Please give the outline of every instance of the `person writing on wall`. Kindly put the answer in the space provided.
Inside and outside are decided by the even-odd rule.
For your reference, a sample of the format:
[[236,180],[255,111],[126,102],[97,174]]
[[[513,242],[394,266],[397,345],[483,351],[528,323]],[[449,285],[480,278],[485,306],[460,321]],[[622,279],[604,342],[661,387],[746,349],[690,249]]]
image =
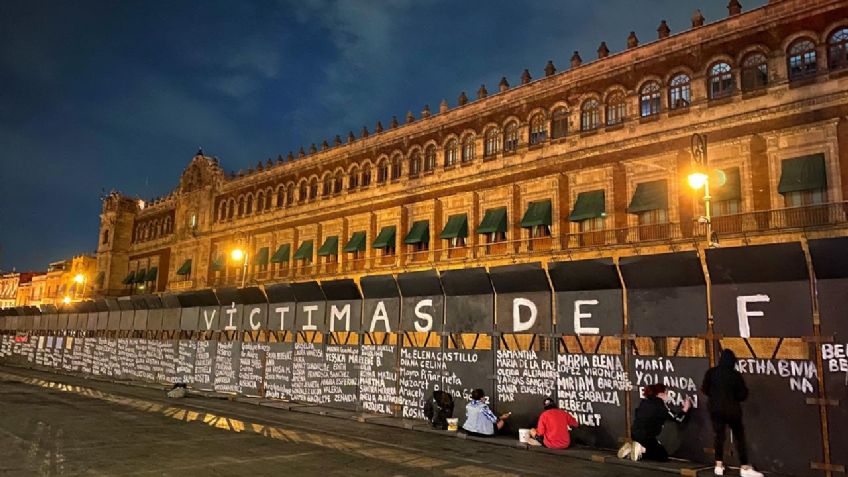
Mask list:
[[747,398],[748,390],[741,374],[735,368],[737,360],[734,353],[728,349],[724,349],[720,356],[718,365],[708,370],[705,374],[701,389],[702,393],[708,397],[708,406],[715,435],[715,442],[714,446],[716,463],[714,471],[715,475],[724,475],[724,468],[723,458],[726,430],[729,427],[735,440],[741,465],[740,473],[741,477],[760,477],[764,475],[752,468],[748,460],[742,416],[741,402]]
[[483,390],[478,388],[471,392],[471,400],[466,406],[466,420],[463,425],[463,429],[469,436],[484,437],[490,437],[503,428],[506,420],[512,414],[508,412],[498,417],[494,413],[488,406],[488,400]]
[[669,395],[666,386],[662,384],[652,384],[641,389],[643,397],[635,413],[631,435],[632,441],[624,444],[618,453],[619,458],[625,458],[629,455],[634,461],[642,459],[660,461],[667,461],[669,456],[667,451],[659,441],[658,438],[666,421],[672,420],[678,422],[684,422],[691,407],[691,402],[687,399],[683,404],[681,410],[673,410],[668,406]]
[[545,447],[557,449],[564,449],[569,447],[571,442],[570,433],[570,428],[578,427],[578,422],[572,415],[565,411],[558,408],[556,402],[549,397],[544,400],[544,410],[541,414],[538,420],[537,427],[530,430],[530,435],[534,438],[527,441],[531,445],[544,445]]

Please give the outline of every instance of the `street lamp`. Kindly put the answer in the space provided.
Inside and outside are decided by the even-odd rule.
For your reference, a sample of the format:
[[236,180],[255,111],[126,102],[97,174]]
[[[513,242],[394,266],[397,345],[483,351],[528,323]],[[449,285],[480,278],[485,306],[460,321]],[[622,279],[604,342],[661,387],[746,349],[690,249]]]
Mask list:
[[242,282],[241,287],[244,288],[245,284],[248,265],[248,255],[247,251],[237,248],[232,250],[230,255],[232,260],[235,262],[243,261]]
[[83,273],[78,273],[73,279],[75,283],[83,285],[82,286],[82,290],[80,293],[81,298],[84,298],[85,296],[86,277]]
[[706,225],[707,246],[711,247],[715,246],[712,235],[711,212],[711,198],[709,186],[709,166],[707,152],[707,145],[706,136],[697,133],[692,136],[691,147],[692,160],[695,171],[688,176],[688,182],[691,188],[697,191],[703,187],[704,191],[703,199],[705,207],[705,214],[697,221]]
[[68,304],[71,303],[71,297],[66,295],[62,300],[62,301],[64,304]]

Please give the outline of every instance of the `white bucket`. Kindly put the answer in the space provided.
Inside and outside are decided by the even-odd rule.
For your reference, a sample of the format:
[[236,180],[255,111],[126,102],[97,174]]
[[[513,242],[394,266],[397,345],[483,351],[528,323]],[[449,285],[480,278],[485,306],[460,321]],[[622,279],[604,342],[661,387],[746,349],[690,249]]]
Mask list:
[[446,419],[447,423],[447,430],[450,431],[454,431],[454,432],[458,430],[458,418],[448,418]]
[[530,429],[522,428],[518,430],[519,438],[519,442],[522,443],[527,443],[531,437],[530,434]]

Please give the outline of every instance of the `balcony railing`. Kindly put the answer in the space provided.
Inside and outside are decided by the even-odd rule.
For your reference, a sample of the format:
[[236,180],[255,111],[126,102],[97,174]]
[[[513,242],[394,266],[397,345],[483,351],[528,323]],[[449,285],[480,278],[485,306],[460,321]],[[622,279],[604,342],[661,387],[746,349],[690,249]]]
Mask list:
[[[802,229],[835,225],[846,223],[846,213],[848,209],[848,202],[843,202],[799,207],[750,212],[715,217],[711,219],[713,232],[719,236],[724,235],[744,234],[792,229]],[[706,236],[706,225],[699,223],[695,229],[695,234],[699,236]]]

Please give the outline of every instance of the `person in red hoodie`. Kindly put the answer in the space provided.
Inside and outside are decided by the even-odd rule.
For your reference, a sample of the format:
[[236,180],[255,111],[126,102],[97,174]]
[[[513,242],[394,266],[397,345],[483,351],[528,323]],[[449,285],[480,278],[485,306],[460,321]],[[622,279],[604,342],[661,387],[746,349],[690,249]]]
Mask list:
[[564,449],[569,447],[571,442],[569,428],[573,428],[578,426],[578,422],[572,415],[565,411],[558,408],[554,399],[550,398],[545,398],[544,403],[544,410],[538,420],[537,427],[530,430],[530,434],[534,439],[529,440],[530,445],[544,445],[545,447],[557,449]]

